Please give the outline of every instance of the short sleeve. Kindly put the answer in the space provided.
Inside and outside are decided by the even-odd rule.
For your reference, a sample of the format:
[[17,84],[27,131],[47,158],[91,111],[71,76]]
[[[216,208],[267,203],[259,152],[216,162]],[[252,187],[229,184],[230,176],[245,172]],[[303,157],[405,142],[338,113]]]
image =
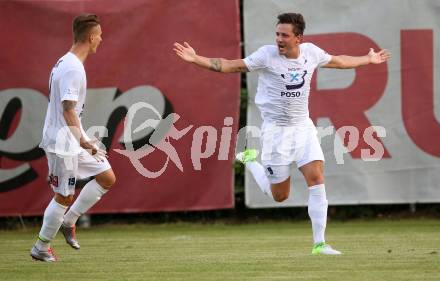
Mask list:
[[264,46],[262,47],[261,47],[256,51],[251,54],[244,59],[243,60],[246,66],[249,71],[254,71],[259,69],[264,68],[267,66],[267,58],[268,56]]
[[330,62],[332,56],[326,52],[324,50],[313,44],[311,44],[313,52],[317,61],[318,68]]
[[80,89],[81,89],[82,81],[82,76],[81,72],[74,70],[70,70],[72,71],[67,71],[60,80],[60,85],[61,101],[68,100],[74,101],[78,101]]

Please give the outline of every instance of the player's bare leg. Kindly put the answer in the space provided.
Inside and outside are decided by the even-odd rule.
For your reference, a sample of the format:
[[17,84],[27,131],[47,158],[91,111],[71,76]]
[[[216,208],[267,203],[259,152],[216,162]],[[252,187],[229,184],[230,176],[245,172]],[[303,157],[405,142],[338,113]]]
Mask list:
[[289,198],[290,190],[291,190],[290,183],[290,177],[287,178],[287,179],[282,182],[274,184],[271,184],[271,190],[274,200],[278,202],[282,202]]

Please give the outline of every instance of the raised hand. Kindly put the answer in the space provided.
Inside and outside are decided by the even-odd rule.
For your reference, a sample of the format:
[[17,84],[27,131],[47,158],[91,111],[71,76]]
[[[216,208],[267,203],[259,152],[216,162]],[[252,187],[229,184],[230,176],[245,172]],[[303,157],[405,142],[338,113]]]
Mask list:
[[379,52],[375,52],[373,48],[370,48],[370,50],[368,54],[369,60],[370,58],[370,63],[375,64],[379,64],[384,62],[388,60],[391,56],[390,52],[388,50],[384,49],[380,50]]
[[181,44],[176,42],[175,44],[174,42],[174,47],[173,49],[179,57],[188,62],[194,62],[196,57],[196,53],[194,49],[186,42],[182,43],[185,45],[181,45]]

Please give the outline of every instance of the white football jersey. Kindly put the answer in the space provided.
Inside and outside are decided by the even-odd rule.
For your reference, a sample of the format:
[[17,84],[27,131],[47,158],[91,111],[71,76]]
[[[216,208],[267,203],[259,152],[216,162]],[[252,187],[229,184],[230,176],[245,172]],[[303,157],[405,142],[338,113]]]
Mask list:
[[309,114],[308,103],[310,91],[310,85],[313,73],[316,68],[326,64],[331,60],[331,56],[315,45],[311,43],[302,43],[300,46],[300,56],[296,59],[289,59],[284,56],[279,54],[278,47],[274,45],[265,45],[244,59],[243,60],[249,71],[258,71],[258,84],[255,102],[261,113],[263,120],[267,122],[273,122],[281,126],[291,126],[300,125],[306,123],[309,118]]
[[77,102],[75,109],[80,121],[85,101],[87,85],[85,69],[82,63],[77,56],[70,52],[60,58],[53,68],[49,80],[49,104],[47,110],[43,132],[43,138],[39,146],[49,152],[56,153],[62,155],[76,155],[82,150],[78,142],[74,137],[67,125],[63,115],[63,108],[62,101],[69,100]]

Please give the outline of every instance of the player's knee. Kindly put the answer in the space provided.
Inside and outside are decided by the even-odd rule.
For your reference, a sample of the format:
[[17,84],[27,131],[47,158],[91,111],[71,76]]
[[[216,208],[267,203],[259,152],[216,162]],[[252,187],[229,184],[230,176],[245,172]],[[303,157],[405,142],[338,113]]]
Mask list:
[[274,194],[273,196],[275,201],[277,202],[281,202],[285,201],[288,197],[288,196],[281,194],[282,195],[277,194],[277,195]]
[[73,203],[74,199],[74,196],[72,195],[64,196],[60,194],[56,193],[55,196],[55,201],[60,204],[64,206],[69,206]]
[[289,194],[288,193],[280,192],[272,192],[273,197],[276,202],[282,202],[286,200],[289,196]]
[[271,190],[273,197],[276,202],[282,202],[286,200],[289,196],[291,188],[290,187],[290,177],[284,181],[280,183],[274,184],[271,185]]
[[101,178],[98,180],[97,178],[97,182],[102,188],[106,189],[110,189],[114,184],[116,180],[117,179],[113,176],[114,177],[108,176],[110,177]]
[[314,173],[310,175],[307,180],[308,185],[311,186],[321,184],[325,183],[324,182],[324,175],[321,173]]
[[100,175],[96,177],[96,180],[99,185],[105,189],[109,189],[113,186],[116,181],[116,177],[111,169],[110,171],[106,171],[105,173]]

